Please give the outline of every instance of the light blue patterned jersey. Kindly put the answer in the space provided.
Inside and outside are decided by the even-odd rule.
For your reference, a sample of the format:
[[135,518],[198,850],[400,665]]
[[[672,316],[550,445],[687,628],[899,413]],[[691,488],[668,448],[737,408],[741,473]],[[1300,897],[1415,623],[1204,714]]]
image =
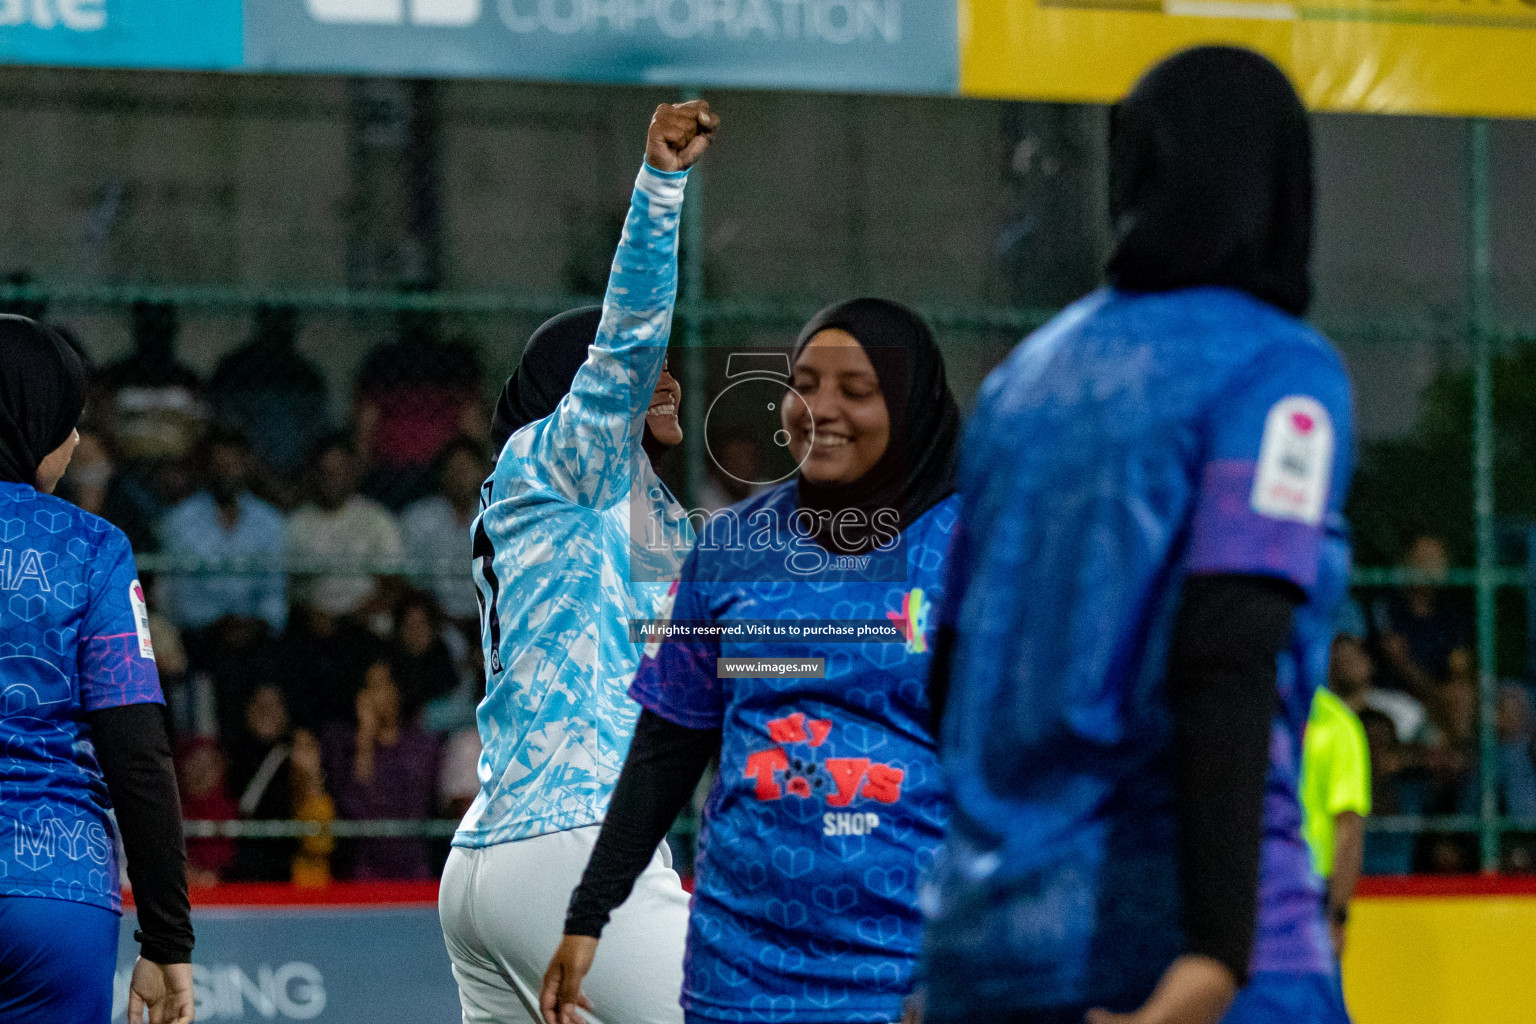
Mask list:
[[640,173],[611,273],[598,336],[567,394],[552,414],[512,434],[482,495],[483,510],[475,525],[475,576],[482,598],[482,645],[486,661],[487,693],[476,714],[483,747],[479,768],[480,791],[454,837],[455,846],[482,847],[601,822],[628,748],[639,709],[626,692],[643,650],[629,640],[629,619],[666,617],[670,588],[694,539],[682,509],[658,479],[640,445],[646,413],[665,359],[677,284],[677,231],[687,173],[661,173],[647,166]]

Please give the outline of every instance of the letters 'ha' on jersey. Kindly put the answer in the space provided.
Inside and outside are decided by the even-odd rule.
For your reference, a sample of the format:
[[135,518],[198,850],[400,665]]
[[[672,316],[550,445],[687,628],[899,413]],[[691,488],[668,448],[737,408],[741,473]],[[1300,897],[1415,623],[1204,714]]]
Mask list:
[[[953,495],[926,512],[903,533],[905,571],[832,580],[790,581],[785,572],[786,551],[795,547],[787,528],[796,503],[793,481],[732,507],[743,523],[774,523],[773,540],[711,548],[713,520],[682,570],[673,621],[873,619],[896,622],[906,635],[905,643],[755,642],[748,638],[669,640],[650,647],[630,691],[642,706],[686,728],[723,728],[720,771],[704,810],[685,966],[683,1002],[689,1021],[881,1022],[899,1020],[920,945],[921,917],[916,905],[918,875],[929,867],[948,815],[928,725],[929,609],[942,598],[942,563],[956,518]],[[720,658],[825,658],[825,678],[715,678]]]
[[601,822],[630,741],[639,710],[625,695],[643,649],[629,640],[629,620],[665,617],[669,588],[693,542],[693,529],[639,447],[645,414],[665,361],[677,283],[677,230],[687,172],[662,173],[647,166],[640,172],[613,266],[597,338],[555,412],[518,430],[508,441],[482,491],[482,511],[474,526],[474,573],[482,608],[482,641],[488,693],[476,712],[483,748],[478,770],[481,788],[454,837],[457,847],[482,847]]
[[1344,586],[1349,550],[1339,527],[1352,458],[1352,414],[1347,376],[1334,349],[1303,322],[1233,289],[1197,288],[1141,296],[1104,289],[1075,304],[1018,347],[986,382],[960,453],[961,534],[949,561],[949,596],[940,616],[958,630],[942,744],[955,802],[952,826],[935,870],[926,951],[932,998],[1025,1008],[1138,1005],[1183,946],[1165,664],[1181,585],[1189,573],[1266,575],[1288,580],[1305,593],[1292,643],[1279,660],[1281,703],[1272,732],[1255,967],[1301,971],[1328,969],[1321,904],[1299,832],[1296,784],[1301,738],[1329,618]]
[[83,714],[117,706],[164,702],[148,631],[147,609],[126,535],[104,520],[26,485],[0,482],[0,895],[54,898],[121,910],[115,834],[106,787]]

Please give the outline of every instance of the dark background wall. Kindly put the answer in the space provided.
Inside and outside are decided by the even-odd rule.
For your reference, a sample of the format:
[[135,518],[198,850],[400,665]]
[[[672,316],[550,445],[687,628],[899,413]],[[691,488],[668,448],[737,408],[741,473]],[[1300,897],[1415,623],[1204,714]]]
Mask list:
[[[233,285],[252,288],[440,288],[464,292],[591,293],[601,288],[652,106],[672,94],[652,89],[486,82],[419,83],[308,78],[7,69],[1,72],[0,272],[27,271],[38,281]],[[722,92],[711,95],[729,123],[703,179],[707,292],[713,297],[817,303],[864,291],[943,307],[1060,305],[1094,286],[1106,246],[1104,108],[965,100]],[[1356,374],[1364,433],[1388,437],[1411,427],[1423,383],[1466,359],[1461,321],[1467,274],[1467,125],[1451,119],[1325,115],[1315,118],[1319,185],[1316,318],[1336,334]],[[1510,122],[1494,126],[1493,206],[1497,311],[1503,320],[1536,322],[1536,125]],[[344,413],[350,375],[366,350],[394,330],[386,316],[331,313],[307,317],[300,346],[331,375],[337,415]],[[512,367],[534,318],[517,316],[452,317],[447,329],[480,345],[491,386]],[[245,314],[190,310],[183,321],[182,357],[204,371],[248,332]],[[942,331],[963,399],[1015,339],[1004,331]],[[128,348],[123,312],[58,305],[53,311],[103,361]],[[735,327],[728,340],[773,341],[786,329]],[[1366,337],[1363,324],[1393,324],[1393,339]]]

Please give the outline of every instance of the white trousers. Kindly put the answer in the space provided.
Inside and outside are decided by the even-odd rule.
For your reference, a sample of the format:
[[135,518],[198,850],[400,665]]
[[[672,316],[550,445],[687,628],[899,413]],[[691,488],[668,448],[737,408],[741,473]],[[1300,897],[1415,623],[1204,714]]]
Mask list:
[[[601,828],[595,825],[477,849],[452,848],[440,886],[440,918],[461,1001],[464,1024],[539,1024],[539,993],[546,967],[563,935],[563,924],[571,893],[579,883]],[[582,989],[594,1006],[589,1016],[599,1024],[682,1024],[683,1014],[679,1004],[689,899],[672,867],[670,851],[663,842],[626,901],[612,914]]]

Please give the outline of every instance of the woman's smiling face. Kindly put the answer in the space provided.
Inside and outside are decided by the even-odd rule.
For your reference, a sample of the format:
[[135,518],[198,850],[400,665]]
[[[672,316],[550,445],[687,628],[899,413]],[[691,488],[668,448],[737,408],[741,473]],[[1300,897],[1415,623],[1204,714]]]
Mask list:
[[681,387],[677,380],[670,374],[668,364],[664,361],[658,384],[654,392],[647,412],[646,423],[654,437],[663,445],[672,446],[683,441],[683,432],[677,415],[681,397]]
[[788,395],[781,405],[783,426],[789,435],[789,446],[805,477],[818,483],[851,482],[865,475],[882,457],[890,440],[890,418],[879,378],[865,350],[854,337],[841,329],[827,329],[816,334],[801,352],[793,368],[792,387],[805,401],[801,402]]

